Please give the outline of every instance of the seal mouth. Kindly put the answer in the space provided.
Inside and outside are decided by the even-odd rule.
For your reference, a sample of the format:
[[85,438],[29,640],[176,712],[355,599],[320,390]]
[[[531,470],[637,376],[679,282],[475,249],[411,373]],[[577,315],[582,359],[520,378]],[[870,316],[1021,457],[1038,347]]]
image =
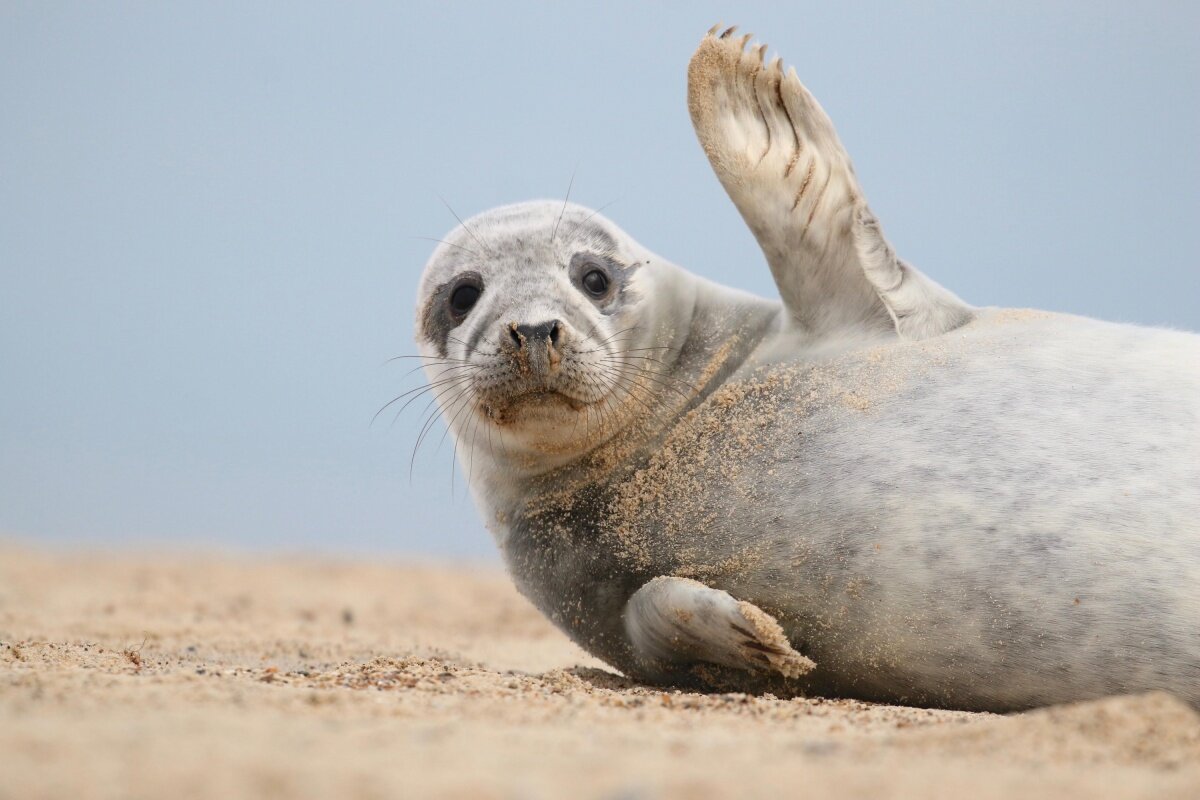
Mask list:
[[486,402],[483,407],[486,416],[494,421],[502,423],[510,421],[513,416],[524,411],[550,410],[566,407],[573,411],[578,411],[590,404],[584,401],[558,390],[546,388],[536,388]]

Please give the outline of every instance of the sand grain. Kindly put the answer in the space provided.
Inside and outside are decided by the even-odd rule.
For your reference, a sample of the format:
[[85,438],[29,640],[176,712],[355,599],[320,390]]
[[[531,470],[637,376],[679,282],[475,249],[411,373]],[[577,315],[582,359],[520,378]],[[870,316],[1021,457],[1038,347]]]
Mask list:
[[497,571],[442,567],[179,556],[57,555],[9,545],[0,550],[0,797],[238,798],[243,797],[757,797],[793,794],[839,797],[1200,797],[1200,717],[1163,694],[1121,698],[1009,717],[881,706],[854,702],[672,692],[633,684],[586,656],[540,618]]

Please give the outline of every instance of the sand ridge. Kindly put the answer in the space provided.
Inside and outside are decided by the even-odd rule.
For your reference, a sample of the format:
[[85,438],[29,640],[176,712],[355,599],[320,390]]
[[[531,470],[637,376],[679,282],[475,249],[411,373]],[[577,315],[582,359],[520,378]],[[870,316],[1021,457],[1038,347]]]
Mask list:
[[1195,797],[1200,791],[1200,715],[1165,694],[1117,698],[1008,717],[885,706],[849,701],[667,691],[630,682],[577,649],[519,597],[499,570],[434,565],[339,562],[309,558],[57,553],[11,544],[0,549],[0,797],[560,797],[760,797],[799,792],[842,797],[1005,797],[1018,796]]

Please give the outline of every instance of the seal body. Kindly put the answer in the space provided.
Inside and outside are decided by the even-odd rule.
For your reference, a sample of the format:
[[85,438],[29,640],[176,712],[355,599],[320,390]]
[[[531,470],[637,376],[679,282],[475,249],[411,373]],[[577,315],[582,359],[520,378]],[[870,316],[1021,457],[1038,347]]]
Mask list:
[[419,284],[416,336],[434,397],[482,513],[520,590],[577,643],[626,674],[646,681],[721,689],[822,693],[883,701],[1002,711],[1148,689],[1169,690],[1200,706],[1200,336],[1040,312],[971,307],[896,256],[872,213],[828,117],[797,78],[741,39],[712,31],[689,65],[689,106],[698,137],[722,185],[754,233],[780,290],[775,302],[703,281],[649,251],[596,212],[564,202],[534,202],[494,209],[461,223],[434,252]]
[[[657,575],[684,575],[748,600],[778,619],[791,642],[818,665],[801,686],[810,692],[958,708],[1009,710],[1144,689],[1167,689],[1200,704],[1200,344],[1196,336],[1041,313],[1005,310],[984,312],[972,323],[933,341],[877,343],[809,358],[778,359],[785,332],[769,330],[741,363],[673,426],[630,455],[597,451],[587,463],[530,480],[501,508],[482,497],[514,578],[536,605],[580,644],[630,675],[642,674],[623,632],[622,611],[631,593]],[[592,471],[610,459],[620,465],[597,479]]]

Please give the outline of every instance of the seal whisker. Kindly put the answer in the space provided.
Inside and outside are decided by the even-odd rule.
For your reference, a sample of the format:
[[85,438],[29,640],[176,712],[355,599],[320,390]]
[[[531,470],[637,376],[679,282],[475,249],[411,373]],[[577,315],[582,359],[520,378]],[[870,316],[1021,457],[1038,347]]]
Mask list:
[[460,344],[467,349],[468,353],[473,352],[477,352],[485,356],[494,357],[502,355],[499,352],[495,351],[490,352],[478,349],[456,337],[448,335],[447,340]]
[[[625,364],[621,362],[609,362],[609,365],[633,375],[644,375],[653,382],[668,390],[673,391],[686,399],[691,399],[699,390],[695,387],[680,379],[657,372],[643,365],[637,366]],[[672,384],[680,384],[689,390],[691,394],[685,394]]]
[[690,400],[690,396],[673,386],[668,382],[656,377],[647,370],[634,368],[616,364],[605,364],[606,368],[614,371],[615,373],[631,379],[638,379],[645,378],[666,390],[674,392],[682,397]]
[[[423,430],[426,424],[428,424],[437,416],[441,414],[441,409],[438,403],[438,397],[435,393],[429,399],[425,406],[422,408],[418,417],[419,421],[418,428],[419,431]],[[419,443],[420,435],[417,440]]]
[[567,239],[572,239],[581,226],[615,203],[619,201],[619,199],[607,203],[594,210],[583,219],[576,223],[567,234]]
[[461,250],[482,259],[484,257],[474,251],[456,244],[440,239],[433,237],[419,236],[415,236],[411,238],[422,240],[436,242]]
[[[599,327],[601,320],[597,319],[590,324],[589,336],[594,337],[598,337],[599,333]],[[636,330],[640,327],[636,324],[617,330],[611,335],[614,336],[629,331]]]
[[653,416],[655,413],[655,409],[639,396],[633,393],[634,389],[646,390],[640,386],[631,378],[614,373],[606,372],[607,368],[601,368],[602,374],[608,374],[610,378],[614,383],[614,387],[623,392],[629,398],[638,403]]
[[389,427],[393,426],[408,406],[417,400],[427,392],[433,392],[435,396],[431,399],[432,403],[437,401],[436,393],[439,389],[447,391],[457,388],[468,386],[473,377],[470,376],[459,376],[436,386],[427,386],[420,392],[408,398],[402,406],[397,410]]
[[631,333],[637,331],[640,327],[635,325],[619,330],[600,342],[601,345],[608,343],[616,337],[626,333]]
[[641,356],[631,356],[623,355],[601,357],[597,360],[617,363],[630,368],[641,370],[668,378],[673,381],[684,385],[693,391],[697,388],[686,380],[668,374],[657,367],[667,368],[659,358]]
[[[418,427],[420,432],[416,441],[410,462],[409,479],[411,484],[413,466],[415,462],[416,454],[424,437],[436,422],[438,418],[442,416],[442,411],[438,395],[434,394],[420,413],[420,418],[422,422]],[[455,387],[450,387],[445,391],[450,391]]]
[[465,231],[479,244],[482,249],[490,252],[490,250],[459,216],[445,199],[439,196],[439,198]]
[[661,372],[661,370],[656,370],[656,366],[667,370],[668,366],[661,359],[651,356],[631,356],[627,354],[622,354],[609,357],[629,366],[650,371]]
[[[486,425],[489,455],[494,466],[500,467],[500,463],[495,453],[495,449],[492,436],[494,431],[498,430],[496,426],[491,424]],[[502,433],[500,433],[502,446],[503,448],[503,442]],[[480,417],[482,420],[483,416],[481,413]]]
[[[467,388],[458,386],[447,386],[435,391],[422,413],[423,417],[416,442],[416,448],[419,448],[422,441],[439,418],[444,418],[446,409],[453,403],[457,402],[458,398],[469,391]],[[453,391],[453,397],[448,401],[444,398]]]
[[550,244],[553,245],[557,232],[559,226],[568,204],[571,192],[578,167],[578,162],[572,172],[565,197],[563,203],[562,208],[556,221],[550,236]]
[[610,342],[607,341],[594,348],[578,351],[582,354],[588,354],[600,352],[607,353],[611,353],[610,348],[604,345],[618,345],[622,343],[623,339],[617,339]]
[[613,382],[612,391],[604,397],[604,402],[611,408],[610,398],[615,394],[623,394],[625,398],[631,400],[639,405],[652,417],[655,413],[654,408],[640,396],[634,393],[634,389],[643,389],[633,381],[612,373],[606,373],[602,371]]
[[665,347],[655,347],[633,348],[622,352],[629,353],[634,353],[652,351],[670,350],[672,348],[663,346]]
[[[466,491],[469,497],[474,472],[475,460],[477,450],[475,444],[478,433],[481,417],[478,413],[472,413],[473,423],[469,453],[469,464],[466,487]],[[473,412],[477,412],[479,408],[479,401],[477,398]]]
[[[468,409],[475,407],[470,403],[463,403],[451,418],[446,426],[442,436],[439,440],[435,450],[435,454],[440,451],[440,448],[451,431],[453,426],[462,413]],[[460,396],[472,397],[473,393],[466,391],[460,393]],[[457,443],[458,437],[456,436],[455,452],[457,452]]]
[[473,369],[482,369],[481,365],[465,362],[466,363],[428,364],[420,364],[408,370],[400,376],[403,379],[412,374],[422,369],[433,370],[435,369],[442,370],[437,374],[442,375],[452,369],[460,370]]
[[[428,435],[436,421],[440,418],[445,418],[446,414],[460,402],[462,398],[471,396],[471,389],[459,389],[456,395],[447,403],[443,403],[442,396],[438,395],[434,410],[423,425],[419,434],[410,459],[410,480],[415,461],[416,455],[422,443]],[[453,418],[447,421],[445,429],[448,433],[453,422]]]
[[385,403],[373,416],[370,424],[373,424],[380,414],[395,403],[414,393],[418,396],[438,386],[458,379],[459,376],[453,376],[427,383],[403,393]]
[[421,359],[427,362],[440,363],[446,362],[457,363],[470,363],[467,359],[456,358],[440,356],[418,355],[401,355],[388,358],[380,365],[382,366],[396,361],[410,359]]
[[[586,386],[591,386],[597,393],[597,399],[588,405],[586,415],[589,420],[591,411],[594,407],[599,419],[598,426],[598,432],[604,432],[610,425],[606,412],[610,407],[608,400],[611,393],[611,388],[602,386],[594,374],[584,373],[578,377]],[[587,430],[587,437],[590,441],[591,433]]]
[[[614,343],[614,339],[619,343],[618,337],[624,334],[634,332],[637,326],[632,327],[620,330],[603,339],[596,342],[596,347],[592,349],[578,351],[582,353],[592,353],[596,352],[607,351],[606,345]],[[595,339],[597,334],[595,324],[587,334],[587,338]]]
[[[630,390],[636,389],[650,404],[647,408],[653,413],[657,413],[662,404],[662,398],[657,396],[652,390],[641,382],[646,376],[640,373],[623,372],[611,367],[607,367],[620,384]],[[680,396],[687,399],[682,393]]]

